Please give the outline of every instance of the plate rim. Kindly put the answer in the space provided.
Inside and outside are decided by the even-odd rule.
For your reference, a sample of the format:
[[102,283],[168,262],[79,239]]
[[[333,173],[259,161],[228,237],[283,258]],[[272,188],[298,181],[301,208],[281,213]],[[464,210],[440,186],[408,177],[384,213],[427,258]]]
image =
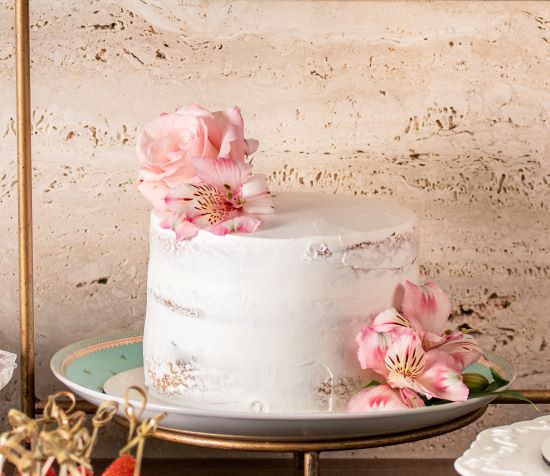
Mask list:
[[[148,411],[168,412],[172,414],[215,417],[222,419],[260,420],[267,422],[272,421],[290,421],[351,420],[368,417],[370,419],[418,415],[441,412],[460,407],[473,400],[466,400],[466,402],[451,402],[438,405],[398,410],[379,412],[286,412],[251,412],[234,410],[202,409],[180,405],[171,406],[153,403],[147,403]],[[106,336],[102,336],[83,339],[66,346],[56,352],[50,361],[50,367],[55,377],[68,387],[77,390],[84,395],[88,395],[100,400],[112,400],[123,404],[125,399],[91,389],[75,382],[68,378],[64,371],[67,365],[86,355],[90,354],[100,349],[111,348],[141,342],[143,338],[142,331],[126,331]],[[516,378],[516,370],[512,364],[503,358],[492,352],[484,350],[485,355],[502,362],[512,371],[508,384],[500,388],[499,391],[507,390]],[[498,396],[495,395],[476,397],[479,407],[488,404]],[[141,407],[141,401],[129,399],[130,403]],[[107,347],[99,345],[117,341],[118,344]],[[77,357],[69,361],[73,353],[80,353]],[[89,352],[83,350],[91,348],[95,349]],[[139,367],[133,367],[128,371]]]

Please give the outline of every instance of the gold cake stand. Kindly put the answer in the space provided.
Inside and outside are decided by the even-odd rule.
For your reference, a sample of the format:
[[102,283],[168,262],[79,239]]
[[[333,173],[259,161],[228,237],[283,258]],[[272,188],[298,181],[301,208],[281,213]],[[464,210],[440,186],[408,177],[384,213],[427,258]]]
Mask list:
[[[304,476],[319,476],[319,456],[321,452],[355,450],[394,445],[416,441],[441,435],[464,427],[481,417],[487,409],[487,405],[460,418],[438,425],[406,432],[360,438],[312,441],[266,441],[250,439],[245,440],[224,435],[207,435],[162,428],[157,429],[152,436],[158,439],[175,443],[208,448],[238,451],[261,452],[294,453],[297,465],[303,467]],[[115,416],[115,421],[123,426],[128,426],[127,420]]]
[[[43,410],[45,404],[35,396],[35,364],[33,274],[32,195],[30,68],[29,0],[15,0],[16,68],[17,115],[18,217],[19,271],[20,371],[21,393],[21,410],[31,417]],[[319,453],[323,451],[338,451],[385,446],[415,441],[436,436],[459,429],[481,417],[485,411],[485,407],[457,420],[433,427],[397,434],[357,439],[325,441],[274,442],[243,440],[229,436],[200,435],[166,429],[159,429],[154,436],[159,439],[189,445],[230,450],[272,452],[292,452],[298,455],[303,463],[305,476],[313,476],[318,474]],[[550,390],[518,390],[536,403],[550,403]],[[91,412],[95,410],[92,404],[80,400],[77,404],[77,409]],[[523,403],[506,397],[499,397],[493,403]]]

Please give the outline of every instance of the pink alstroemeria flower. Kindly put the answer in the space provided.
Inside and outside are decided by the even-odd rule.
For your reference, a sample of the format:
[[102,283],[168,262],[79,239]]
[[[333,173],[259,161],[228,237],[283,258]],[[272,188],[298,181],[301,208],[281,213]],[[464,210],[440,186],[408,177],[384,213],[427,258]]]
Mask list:
[[394,389],[408,389],[429,399],[433,397],[454,401],[465,401],[468,396],[468,389],[463,382],[460,374],[461,370],[453,357],[445,351],[436,349],[425,351],[422,346],[422,342],[413,329],[403,327],[394,329],[388,332],[378,332],[371,327],[361,330],[356,339],[359,345],[358,358],[363,369],[371,369],[380,375],[381,379]]
[[381,384],[361,391],[350,400],[348,411],[367,411],[385,409],[409,408],[425,405],[420,395],[427,399],[436,398],[453,401],[463,401],[467,399],[469,391],[462,379],[461,372],[481,357],[482,351],[473,338],[460,332],[449,333],[446,329],[451,307],[445,292],[431,281],[419,286],[407,281],[402,307],[402,314],[392,307],[380,313],[372,320],[371,324],[360,331],[356,338],[358,346],[358,358],[361,368],[373,371]]
[[[272,198],[263,175],[252,175],[252,165],[229,158],[212,159],[205,158],[193,158],[191,161],[195,169],[198,182],[180,184],[168,193],[165,199],[168,210],[178,217],[163,221],[160,226],[173,229],[177,234],[180,226],[180,237],[185,238],[194,236],[198,229],[204,229],[218,235],[236,232],[254,232],[262,221],[253,215],[270,213],[274,210]],[[195,227],[192,235],[191,226]]]
[[371,325],[373,329],[379,332],[387,332],[397,329],[414,329],[421,336],[424,350],[437,349],[446,351],[456,360],[462,370],[478,360],[482,354],[480,347],[472,337],[459,332],[455,332],[451,334],[446,334],[446,327],[451,307],[448,297],[441,288],[431,281],[423,285],[416,285],[407,280],[403,302],[403,315],[393,308],[384,311],[377,315]]

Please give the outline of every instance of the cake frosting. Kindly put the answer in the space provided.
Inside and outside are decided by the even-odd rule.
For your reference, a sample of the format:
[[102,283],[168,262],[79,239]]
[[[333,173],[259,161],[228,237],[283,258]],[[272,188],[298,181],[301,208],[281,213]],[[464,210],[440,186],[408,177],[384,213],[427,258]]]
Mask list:
[[353,196],[312,193],[280,193],[274,197],[275,213],[262,216],[262,226],[252,234],[237,233],[221,236],[200,229],[192,239],[177,241],[174,232],[160,226],[161,219],[154,210],[151,215],[147,310],[144,334],[145,381],[150,393],[158,398],[199,408],[273,412],[342,411],[351,395],[368,383],[368,375],[358,366],[353,343],[356,334],[374,314],[401,303],[405,281],[418,281],[418,238],[415,213],[401,206],[385,201]]

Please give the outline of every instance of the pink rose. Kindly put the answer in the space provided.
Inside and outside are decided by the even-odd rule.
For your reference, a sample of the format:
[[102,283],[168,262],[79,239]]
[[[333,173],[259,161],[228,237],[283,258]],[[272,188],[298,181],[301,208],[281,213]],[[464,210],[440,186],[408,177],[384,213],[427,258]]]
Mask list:
[[164,199],[170,190],[183,183],[192,183],[197,177],[191,158],[229,158],[243,162],[246,155],[252,154],[257,148],[257,141],[244,139],[243,119],[238,107],[212,113],[200,106],[194,104],[177,108],[174,113],[166,113],[146,124],[138,138],[137,153],[140,160],[138,182],[138,188],[158,211],[166,211],[166,204]]

